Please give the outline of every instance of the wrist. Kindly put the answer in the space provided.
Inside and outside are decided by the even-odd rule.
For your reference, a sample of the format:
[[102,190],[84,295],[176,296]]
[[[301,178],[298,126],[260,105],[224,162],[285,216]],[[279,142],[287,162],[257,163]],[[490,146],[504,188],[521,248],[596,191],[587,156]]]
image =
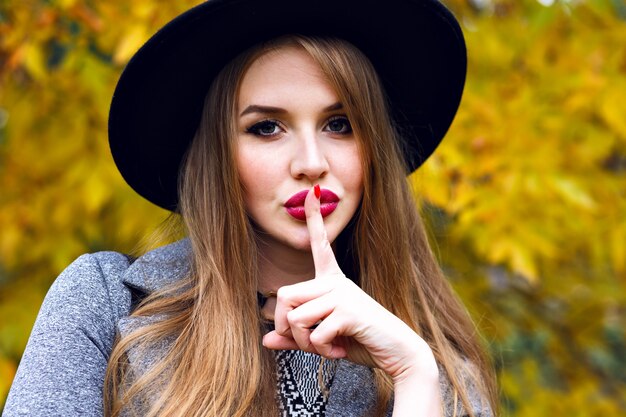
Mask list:
[[433,359],[433,364],[426,366],[422,363],[412,366],[410,366],[402,370],[396,375],[392,377],[394,389],[401,389],[404,387],[409,387],[413,388],[418,387],[422,388],[439,387],[439,371],[435,361]]
[[434,372],[428,370],[420,372],[413,372],[409,370],[394,379],[394,408],[393,417],[417,416],[432,417],[441,417],[443,414],[442,403],[438,374],[438,370]]
[[406,360],[402,361],[402,365],[391,375],[394,386],[411,385],[417,384],[438,386],[439,380],[439,369],[433,353],[429,345],[420,337],[414,333],[414,337],[406,339],[405,353]]
[[439,382],[439,369],[433,353],[427,343],[415,333],[415,338],[407,340],[408,351],[408,359],[395,375],[391,375],[394,386],[394,417],[419,416],[438,417],[442,416],[442,401]]

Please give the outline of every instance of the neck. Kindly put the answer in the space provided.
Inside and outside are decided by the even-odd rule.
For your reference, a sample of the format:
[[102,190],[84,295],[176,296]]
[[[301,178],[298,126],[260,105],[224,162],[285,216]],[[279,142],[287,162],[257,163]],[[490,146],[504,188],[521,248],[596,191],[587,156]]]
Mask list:
[[259,242],[259,249],[258,267],[259,275],[259,286],[258,290],[263,293],[274,291],[283,286],[298,283],[315,278],[315,270],[312,256],[310,252],[297,250],[284,245],[266,242]]

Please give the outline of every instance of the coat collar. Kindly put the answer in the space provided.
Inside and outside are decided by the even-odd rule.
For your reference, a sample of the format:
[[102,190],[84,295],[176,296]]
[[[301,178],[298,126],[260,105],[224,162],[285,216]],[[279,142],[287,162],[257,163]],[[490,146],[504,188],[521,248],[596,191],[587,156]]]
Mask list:
[[148,252],[134,261],[127,269],[122,277],[122,281],[127,287],[140,292],[146,295],[166,286],[170,285],[183,278],[190,271],[190,265],[191,245],[189,239],[187,238],[176,242],[156,249]]

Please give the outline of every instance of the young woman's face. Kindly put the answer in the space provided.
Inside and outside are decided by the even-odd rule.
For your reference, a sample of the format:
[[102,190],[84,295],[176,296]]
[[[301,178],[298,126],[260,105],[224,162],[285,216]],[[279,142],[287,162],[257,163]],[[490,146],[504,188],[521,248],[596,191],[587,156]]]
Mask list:
[[319,184],[322,190],[321,207],[329,241],[333,241],[346,226],[358,207],[363,191],[363,174],[357,144],[348,119],[336,93],[326,80],[320,67],[303,50],[293,47],[285,47],[265,54],[253,63],[243,78],[238,99],[238,132],[236,152],[238,172],[244,188],[246,209],[249,215],[264,234],[264,241],[303,250],[310,250],[309,237],[304,216],[304,197],[312,185]]

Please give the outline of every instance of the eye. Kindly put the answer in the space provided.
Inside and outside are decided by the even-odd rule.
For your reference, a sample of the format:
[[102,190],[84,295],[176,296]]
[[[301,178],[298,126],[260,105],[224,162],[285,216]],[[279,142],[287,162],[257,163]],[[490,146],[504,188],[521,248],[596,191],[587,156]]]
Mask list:
[[348,134],[352,132],[352,129],[349,121],[347,117],[343,116],[334,116],[327,122],[326,130],[333,133],[344,134]]
[[281,128],[278,122],[274,120],[264,120],[257,123],[246,129],[246,132],[253,134],[257,136],[268,137],[275,136],[281,132]]

